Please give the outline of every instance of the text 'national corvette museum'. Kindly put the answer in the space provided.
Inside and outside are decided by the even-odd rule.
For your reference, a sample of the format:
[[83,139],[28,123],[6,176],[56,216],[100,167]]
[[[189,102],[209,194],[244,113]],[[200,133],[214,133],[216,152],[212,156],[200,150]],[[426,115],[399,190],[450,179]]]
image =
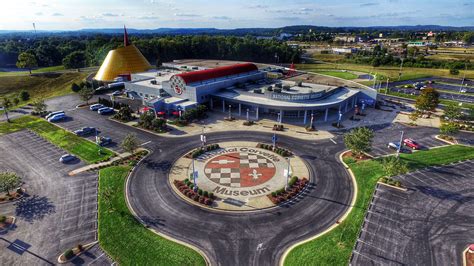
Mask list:
[[143,99],[145,105],[157,111],[185,111],[199,104],[205,104],[213,110],[221,110],[225,112],[258,120],[264,117],[276,117],[281,121],[288,118],[306,124],[312,115],[314,120],[325,121],[337,120],[339,114],[343,114],[356,107],[374,106],[376,96],[376,91],[369,89],[363,89],[290,81],[285,80],[279,69],[268,67],[260,70],[254,63],[242,63],[206,69],[195,66],[186,66],[168,63],[165,69],[154,71],[131,74],[131,81],[125,83],[126,90],[131,97]]

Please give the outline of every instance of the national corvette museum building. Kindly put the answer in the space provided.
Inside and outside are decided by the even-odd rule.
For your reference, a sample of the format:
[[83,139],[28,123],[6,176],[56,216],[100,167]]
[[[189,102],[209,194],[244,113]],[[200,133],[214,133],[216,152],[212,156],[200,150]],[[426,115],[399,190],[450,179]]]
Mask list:
[[157,111],[185,111],[199,104],[206,104],[212,109],[216,109],[257,120],[263,117],[298,120],[306,124],[309,118],[314,115],[314,120],[325,121],[337,120],[338,114],[344,114],[356,106],[370,106],[375,103],[376,91],[369,88],[360,89],[338,86],[331,86],[283,80],[275,78],[275,69],[268,68],[260,70],[254,63],[242,63],[208,69],[204,69],[194,66],[182,66],[167,64],[167,69],[157,71],[132,74],[132,80],[125,83],[125,87],[130,97],[143,99],[145,105]]

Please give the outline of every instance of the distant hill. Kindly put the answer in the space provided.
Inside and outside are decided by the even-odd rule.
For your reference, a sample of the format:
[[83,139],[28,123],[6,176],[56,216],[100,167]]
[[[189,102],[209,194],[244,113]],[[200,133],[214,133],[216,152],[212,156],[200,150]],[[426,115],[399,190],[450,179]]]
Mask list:
[[[317,32],[346,32],[369,31],[474,31],[474,26],[467,26],[459,27],[435,25],[412,25],[390,26],[351,27],[331,27],[308,25],[297,25],[293,26],[288,26],[277,28],[244,28],[228,29],[206,28],[168,28],[146,29],[135,29],[131,28],[126,30],[132,34],[182,35],[208,34],[211,35],[231,35],[242,36],[246,35],[263,36],[275,36],[282,32],[286,33],[295,34],[308,32],[309,30]],[[104,34],[123,34],[123,28],[98,28],[96,29],[85,29],[70,31],[37,31],[36,35],[52,35],[56,34],[65,35]],[[0,34],[21,35],[35,34],[32,30],[25,31],[17,30],[0,30]]]

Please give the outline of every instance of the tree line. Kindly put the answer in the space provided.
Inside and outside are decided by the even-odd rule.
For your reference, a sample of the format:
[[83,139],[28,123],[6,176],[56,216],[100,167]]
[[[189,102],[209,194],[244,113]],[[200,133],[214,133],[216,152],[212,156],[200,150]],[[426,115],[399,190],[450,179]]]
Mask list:
[[[190,58],[201,59],[220,59],[250,61],[266,63],[275,63],[278,57],[278,63],[299,63],[302,50],[288,46],[285,42],[274,39],[266,39],[253,37],[217,36],[198,35],[192,36],[151,36],[131,37],[131,42],[136,45],[152,65],[158,65],[163,62],[178,59]],[[0,67],[15,65],[19,61],[28,61],[28,64],[19,64],[25,68],[63,65],[67,68],[76,68],[100,65],[110,50],[123,46],[123,37],[109,35],[81,36],[51,36],[34,39],[28,39],[19,37],[0,40]]]

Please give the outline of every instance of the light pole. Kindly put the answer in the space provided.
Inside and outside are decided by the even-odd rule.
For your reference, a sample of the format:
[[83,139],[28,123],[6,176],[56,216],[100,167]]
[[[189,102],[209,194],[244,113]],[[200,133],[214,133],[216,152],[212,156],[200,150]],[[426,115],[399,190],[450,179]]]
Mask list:
[[202,145],[202,147],[204,147],[206,143],[206,136],[204,134],[204,126],[202,129],[202,133],[200,137]]
[[96,139],[96,143],[98,147],[98,154],[100,155],[102,153],[101,148],[100,141],[100,137],[98,135],[98,129],[95,129],[96,137],[95,135]]
[[313,111],[311,114],[310,127],[312,130],[313,128],[314,116]]
[[197,173],[195,172],[194,159],[193,157],[192,164],[192,170],[193,174],[192,172],[194,187],[194,189],[193,189],[195,192],[198,191],[198,187],[196,183],[196,179]]
[[387,76],[387,80],[385,94],[389,94],[386,92],[388,92],[389,80],[389,79]]
[[401,131],[401,135],[398,149],[397,150],[397,155],[396,155],[398,159],[402,146],[402,144],[404,133],[404,131]]
[[288,186],[290,173],[290,157],[287,157],[288,164],[286,174],[286,183],[285,190],[288,190]]
[[340,128],[340,124],[342,117],[342,113],[343,112],[339,111],[338,118],[337,128]]
[[275,133],[274,134],[272,138],[273,148],[273,150],[275,150],[276,146],[277,137]]
[[400,81],[402,74],[403,60],[404,62],[403,56],[401,59],[401,63],[399,71],[399,75],[398,80]]
[[231,119],[232,118],[231,113],[231,109],[232,105],[229,105],[229,119]]

